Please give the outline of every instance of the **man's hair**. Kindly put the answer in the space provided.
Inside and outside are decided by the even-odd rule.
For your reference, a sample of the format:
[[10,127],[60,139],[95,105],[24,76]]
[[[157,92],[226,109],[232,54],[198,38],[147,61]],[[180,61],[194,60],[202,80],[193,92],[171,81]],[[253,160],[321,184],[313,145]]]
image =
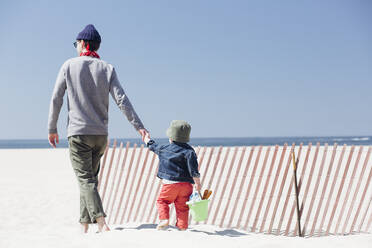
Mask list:
[[88,40],[84,40],[85,46],[86,48],[89,43],[89,50],[92,51],[96,51],[98,50],[100,46],[100,42],[98,41]]

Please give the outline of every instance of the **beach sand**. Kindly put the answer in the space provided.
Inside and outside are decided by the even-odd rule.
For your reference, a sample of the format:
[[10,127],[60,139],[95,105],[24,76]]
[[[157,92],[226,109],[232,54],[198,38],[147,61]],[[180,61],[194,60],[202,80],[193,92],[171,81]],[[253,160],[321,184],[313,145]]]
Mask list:
[[172,246],[179,247],[212,247],[216,248],[223,247],[299,247],[303,248],[310,247],[335,247],[339,248],[348,247],[371,247],[372,241],[372,234],[363,234],[343,236],[331,236],[319,238],[307,238],[289,237],[247,233],[240,230],[226,229],[205,225],[191,226],[188,231],[182,232],[172,228],[166,231],[155,231],[155,225],[143,223],[131,223],[123,225],[111,226],[112,231],[100,234],[95,233],[97,227],[93,225],[88,234],[81,234],[78,222],[79,214],[79,195],[78,186],[70,163],[67,149],[27,149],[23,150],[0,150],[1,163],[0,186],[1,209],[0,214],[0,248],[23,247],[81,247],[85,246],[94,247],[168,247]]

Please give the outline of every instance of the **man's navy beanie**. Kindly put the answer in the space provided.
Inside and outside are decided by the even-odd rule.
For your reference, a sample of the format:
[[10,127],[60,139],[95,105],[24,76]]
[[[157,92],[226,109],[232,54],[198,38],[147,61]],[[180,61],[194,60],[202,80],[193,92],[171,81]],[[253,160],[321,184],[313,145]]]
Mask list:
[[79,33],[76,39],[77,40],[83,40],[96,41],[101,42],[101,37],[98,32],[95,28],[94,25],[90,24],[89,24]]

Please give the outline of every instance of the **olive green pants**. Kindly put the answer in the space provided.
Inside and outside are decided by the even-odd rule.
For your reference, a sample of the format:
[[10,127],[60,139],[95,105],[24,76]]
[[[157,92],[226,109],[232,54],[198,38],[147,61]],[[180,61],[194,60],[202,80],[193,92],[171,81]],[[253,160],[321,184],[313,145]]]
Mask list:
[[97,189],[98,181],[98,175],[100,167],[100,160],[105,150],[107,143],[107,135],[76,135],[68,137],[70,158],[72,166],[77,178],[80,190],[80,223],[96,223],[96,219],[99,217],[106,217],[103,208],[101,199]]

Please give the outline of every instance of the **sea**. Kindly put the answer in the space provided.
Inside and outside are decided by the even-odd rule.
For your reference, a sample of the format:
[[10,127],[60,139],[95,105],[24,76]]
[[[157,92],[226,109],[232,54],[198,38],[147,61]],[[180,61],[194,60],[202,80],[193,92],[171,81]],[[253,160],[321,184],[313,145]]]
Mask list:
[[[372,145],[372,136],[329,136],[315,137],[309,136],[307,137],[245,137],[239,138],[233,137],[219,138],[221,137],[209,138],[192,138],[189,144],[193,146],[256,146],[260,145],[267,146],[290,144],[294,143],[298,146],[301,142],[305,145],[310,143],[315,144],[319,142],[322,146],[326,143],[332,145],[335,143],[342,145],[344,144],[348,145],[365,146]],[[14,139],[10,140],[0,139],[0,149],[44,149],[51,148],[47,139]],[[122,142],[125,144],[129,141],[132,147],[135,143],[139,145],[143,143],[139,138],[137,139],[116,138],[119,143]],[[68,148],[68,143],[66,139],[62,139],[56,148]],[[154,140],[160,144],[164,144],[168,143],[168,138],[154,138]],[[111,140],[115,139],[110,137]]]

